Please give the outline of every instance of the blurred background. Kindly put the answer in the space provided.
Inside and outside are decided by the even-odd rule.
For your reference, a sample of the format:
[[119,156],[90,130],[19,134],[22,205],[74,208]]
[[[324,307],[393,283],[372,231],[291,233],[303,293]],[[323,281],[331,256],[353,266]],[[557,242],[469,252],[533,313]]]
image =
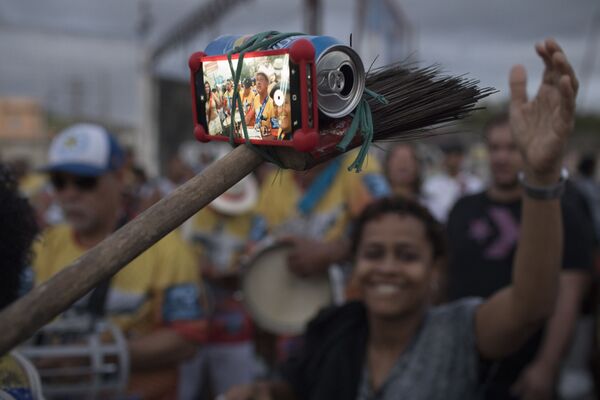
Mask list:
[[[163,172],[167,162],[184,141],[193,140],[187,61],[190,54],[202,50],[214,37],[229,33],[249,34],[267,30],[296,31],[333,36],[345,42],[349,40],[361,55],[366,68],[406,59],[425,65],[438,64],[449,74],[467,76],[500,90],[487,101],[488,112],[502,106],[507,99],[507,76],[511,64],[522,63],[528,68],[531,92],[538,86],[542,66],[533,49],[534,42],[554,36],[565,49],[581,81],[578,103],[579,115],[575,148],[598,148],[600,120],[600,3],[596,0],[527,0],[497,0],[493,1],[457,0],[450,2],[419,0],[216,0],[0,0],[0,160],[25,159],[33,168],[44,163],[48,142],[57,131],[75,121],[93,121],[111,128],[131,150],[137,163],[152,177]],[[464,125],[464,131],[477,133],[486,111],[477,114]],[[469,141],[477,141],[477,135],[471,135]]]

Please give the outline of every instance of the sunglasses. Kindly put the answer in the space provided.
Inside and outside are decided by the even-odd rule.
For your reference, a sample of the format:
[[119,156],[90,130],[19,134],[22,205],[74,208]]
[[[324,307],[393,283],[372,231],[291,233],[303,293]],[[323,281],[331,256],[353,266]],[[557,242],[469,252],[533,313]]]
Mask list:
[[61,191],[65,189],[67,185],[71,184],[80,191],[91,191],[95,189],[98,183],[98,177],[92,176],[81,176],[61,174],[50,174],[50,180],[52,184],[56,191]]

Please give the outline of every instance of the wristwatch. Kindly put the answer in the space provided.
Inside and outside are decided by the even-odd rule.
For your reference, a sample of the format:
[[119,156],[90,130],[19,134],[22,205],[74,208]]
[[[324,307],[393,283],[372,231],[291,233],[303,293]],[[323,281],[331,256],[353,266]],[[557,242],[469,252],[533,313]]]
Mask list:
[[537,200],[552,200],[560,198],[564,192],[566,180],[570,177],[567,169],[563,167],[561,170],[560,179],[556,184],[542,187],[529,185],[526,181],[524,172],[519,172],[518,179],[526,194],[530,197]]

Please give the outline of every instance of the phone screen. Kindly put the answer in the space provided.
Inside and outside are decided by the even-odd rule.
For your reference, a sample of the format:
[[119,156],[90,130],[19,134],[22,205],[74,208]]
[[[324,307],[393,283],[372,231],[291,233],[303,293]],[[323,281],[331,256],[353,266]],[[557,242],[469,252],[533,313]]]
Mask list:
[[[297,72],[294,65],[290,66],[289,54],[283,52],[276,54],[263,55],[259,52],[245,55],[238,88],[244,115],[240,115],[238,104],[234,114],[232,107],[235,83],[233,79],[229,63],[225,56],[205,57],[202,62],[202,88],[197,84],[197,92],[203,104],[199,114],[205,118],[205,127],[210,136],[229,136],[232,125],[235,138],[244,138],[241,120],[245,119],[249,138],[255,140],[268,140],[273,141],[290,140],[293,132],[299,123],[293,117],[300,104],[297,92]],[[238,58],[232,60],[234,70],[238,69]]]

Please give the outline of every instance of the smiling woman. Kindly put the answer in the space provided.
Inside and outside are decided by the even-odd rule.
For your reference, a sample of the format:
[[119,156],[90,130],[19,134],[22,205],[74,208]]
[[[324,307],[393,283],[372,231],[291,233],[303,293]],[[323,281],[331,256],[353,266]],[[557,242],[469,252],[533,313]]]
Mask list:
[[[360,300],[321,312],[308,326],[301,351],[282,370],[282,382],[236,388],[227,394],[227,399],[274,398],[323,400],[328,399],[481,399],[490,363],[503,358],[520,347],[552,312],[556,297],[562,247],[560,204],[555,188],[565,184],[561,174],[562,154],[573,128],[575,98],[579,84],[563,52],[555,41],[549,39],[535,48],[545,64],[544,78],[535,100],[527,102],[525,69],[516,65],[510,72],[511,100],[510,125],[517,147],[523,156],[524,185],[521,232],[514,261],[512,284],[487,299],[470,298],[432,307],[433,294],[445,254],[440,227],[426,210],[409,199],[383,199],[368,206],[357,222],[354,238],[355,277],[360,293]],[[531,192],[553,192],[543,198]]]
[[[427,210],[412,200],[401,198],[386,198],[378,201],[367,207],[356,222],[353,243],[356,283],[359,288],[361,301],[349,303],[340,309],[324,311],[309,327],[306,339],[304,355],[288,363],[283,374],[300,398],[318,399],[336,395],[345,399],[392,399],[404,397],[413,399],[450,398],[471,398],[479,393],[481,376],[485,374],[485,365],[479,362],[479,355],[474,327],[476,311],[482,302],[476,298],[432,308],[431,304],[446,254],[443,229]],[[318,371],[310,371],[310,365],[318,359],[322,360]],[[337,385],[328,382],[348,382],[342,389]],[[424,386],[417,382],[430,382]]]
[[366,209],[356,224],[352,248],[355,252],[355,280],[361,291],[361,297],[375,318],[397,317],[417,311],[419,304],[427,304],[438,284],[440,270],[445,258],[444,230],[425,209],[414,202],[400,199],[388,199],[376,203],[377,207],[373,206]]

